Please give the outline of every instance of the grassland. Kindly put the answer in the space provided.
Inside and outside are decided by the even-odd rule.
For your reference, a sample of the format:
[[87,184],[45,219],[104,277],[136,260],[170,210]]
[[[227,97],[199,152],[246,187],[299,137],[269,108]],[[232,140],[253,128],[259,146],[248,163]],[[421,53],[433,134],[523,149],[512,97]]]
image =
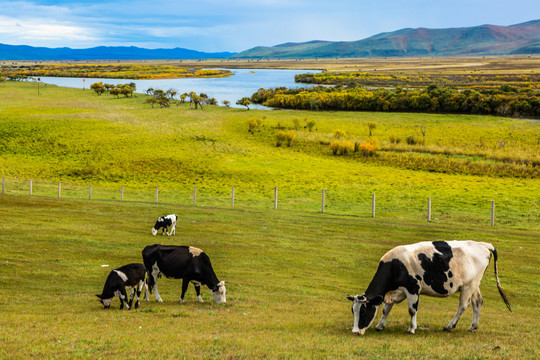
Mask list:
[[[534,169],[533,165],[521,165],[520,159],[536,161],[538,155],[540,130],[537,122],[482,116],[327,112],[258,111],[208,106],[202,111],[192,109],[186,104],[165,109],[153,109],[144,103],[145,96],[120,99],[87,91],[47,86],[38,95],[34,83],[8,82],[0,85],[1,139],[0,176],[6,178],[8,192],[28,194],[28,179],[34,179],[34,192],[39,195],[56,196],[57,182],[62,182],[65,196],[88,198],[88,185],[93,185],[94,198],[119,199],[121,185],[125,187],[127,200],[153,200],[154,188],[159,186],[161,202],[190,203],[194,185],[198,187],[198,200],[201,205],[229,206],[231,187],[236,186],[236,207],[272,208],[274,186],[279,188],[280,208],[320,212],[321,189],[327,189],[326,210],[330,213],[369,217],[371,193],[377,193],[377,215],[418,219],[425,218],[427,197],[433,198],[433,218],[440,222],[464,222],[489,223],[489,202],[496,200],[498,225],[538,229],[540,183],[537,177],[501,177],[487,172],[480,175],[457,173],[448,165],[449,161],[466,164],[510,163]],[[386,161],[386,156],[370,159],[333,156],[328,144],[333,140],[335,130],[340,129],[351,139],[367,139],[370,120],[379,124],[374,133],[385,152],[395,152],[396,162]],[[315,120],[313,132],[300,127],[292,147],[275,147],[275,133],[285,129],[293,129],[294,118]],[[406,148],[390,144],[388,139],[392,135],[403,138],[418,133],[420,125],[427,127],[426,145]],[[261,132],[248,133],[248,120],[262,119]]]
[[[259,111],[206,106],[201,112],[184,104],[156,110],[144,103],[145,95],[120,99],[83,90],[45,86],[38,97],[34,82],[0,83],[0,176],[6,178],[7,193],[0,196],[0,250],[3,254],[0,269],[0,358],[144,358],[155,359],[202,358],[341,358],[532,359],[538,357],[537,343],[540,313],[536,305],[539,288],[540,182],[537,176],[512,177],[486,173],[479,175],[445,171],[439,166],[428,169],[357,157],[333,156],[328,146],[338,128],[350,139],[367,139],[369,121],[378,123],[373,133],[388,150],[413,156],[441,156],[471,162],[509,162],[538,157],[540,131],[538,122],[483,116],[330,112]],[[457,297],[446,299],[421,298],[417,335],[406,334],[409,318],[405,305],[395,307],[383,334],[371,330],[362,338],[351,336],[352,316],[345,294],[362,292],[371,279],[380,256],[396,245],[420,240],[469,239],[493,242],[498,250],[501,280],[515,311],[510,314],[497,293],[491,264],[481,287],[485,301],[477,334],[467,333],[472,313],[468,310],[453,334],[439,331],[457,311]],[[103,310],[94,295],[100,291],[108,272],[116,266],[141,261],[140,252],[144,246],[155,242],[194,245],[208,252],[220,280],[228,280],[228,303],[221,306],[212,302],[208,291],[204,289],[205,304],[198,304],[190,287],[186,303],[179,305],[180,282],[162,279],[159,290],[166,303],[144,302],[138,311]],[[181,216],[176,238],[154,238],[149,233],[156,216],[174,212]],[[418,135],[419,125],[427,128],[425,147],[404,148],[388,143],[388,136]],[[275,147],[275,133],[293,130],[297,136],[291,147]],[[312,132],[305,128],[294,129],[295,118],[317,122]],[[433,223],[425,222],[426,197],[433,198]],[[489,226],[489,201],[496,200],[496,227]],[[377,218],[371,218],[370,194],[377,193]],[[261,118],[261,130],[248,133],[248,121]],[[279,210],[272,210],[274,186],[279,186]],[[322,188],[327,190],[325,214],[319,213]],[[235,208],[230,208],[230,187],[236,186]],[[190,205],[194,185],[198,187],[197,206]],[[160,188],[160,203],[153,203],[155,186]],[[28,179],[34,179],[33,196],[28,196]],[[62,182],[62,198],[56,200],[57,182]],[[124,201],[119,202],[120,186],[126,187]],[[93,185],[93,200],[88,201],[88,186]]]
[[[2,259],[0,269],[0,318],[0,359],[53,358],[57,359],[110,358],[180,359],[199,358],[251,359],[255,358],[336,359],[532,359],[539,357],[537,344],[540,314],[536,304],[539,289],[539,231],[484,226],[476,224],[454,225],[392,219],[373,219],[279,210],[247,210],[183,205],[56,199],[39,196],[0,195],[0,223]],[[473,334],[467,331],[473,315],[469,308],[452,334],[440,331],[457,310],[458,296],[446,299],[420,297],[417,335],[406,334],[410,317],[404,304],[395,307],[383,333],[370,329],[363,338],[351,335],[353,320],[346,294],[364,292],[376,268],[378,260],[388,249],[399,244],[442,239],[471,239],[492,241],[499,253],[499,274],[513,307],[512,314],[507,310],[497,292],[491,262],[481,285],[484,301],[479,330]],[[143,246],[157,242],[198,246],[208,253],[220,280],[227,280],[227,304],[216,305],[205,287],[202,292],[205,303],[197,304],[193,287],[188,290],[185,304],[179,304],[180,281],[160,279],[160,292],[165,302],[143,302],[139,310],[119,311],[117,298],[112,309],[104,310],[94,295],[100,292],[108,272],[116,266],[140,260]],[[151,237],[150,229],[156,216],[172,211],[181,215],[175,238]]]

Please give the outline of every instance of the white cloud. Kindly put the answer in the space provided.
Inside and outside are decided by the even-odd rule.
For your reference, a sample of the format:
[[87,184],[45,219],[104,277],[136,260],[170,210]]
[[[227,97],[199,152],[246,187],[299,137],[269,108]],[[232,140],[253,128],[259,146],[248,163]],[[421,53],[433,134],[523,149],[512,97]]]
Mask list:
[[71,43],[84,42],[94,42],[98,40],[95,36],[92,36],[88,29],[70,24],[67,24],[51,20],[40,18],[11,18],[0,15],[0,36],[1,42],[12,44],[23,44],[37,46],[49,46],[49,44],[57,44],[63,41]]

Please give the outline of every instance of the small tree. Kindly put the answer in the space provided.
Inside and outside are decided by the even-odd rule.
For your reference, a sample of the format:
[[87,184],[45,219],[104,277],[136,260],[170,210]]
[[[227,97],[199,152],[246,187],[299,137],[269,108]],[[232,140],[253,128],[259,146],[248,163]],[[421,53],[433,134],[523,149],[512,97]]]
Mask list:
[[377,127],[377,124],[374,122],[368,122],[367,124],[369,131],[369,135],[371,138],[373,130]]
[[298,130],[300,126],[300,119],[298,118],[293,118],[292,120],[294,128],[296,129],[294,130]]
[[306,125],[310,132],[311,132],[314,127],[316,124],[316,120],[312,119],[306,119]]
[[251,103],[250,99],[248,97],[244,97],[242,98],[235,103],[238,105],[240,105],[245,106],[249,111],[249,106]]
[[89,87],[97,93],[97,95],[100,95],[106,91],[106,89],[102,83],[101,82],[98,82],[94,83]]
[[337,129],[338,130],[334,130],[333,134],[335,138],[339,139],[345,136],[345,131]]
[[117,97],[118,99],[121,92],[121,90],[117,87],[115,87],[110,90],[110,94]]
[[230,108],[230,101],[226,100],[224,100],[223,99],[222,104],[228,108]]
[[157,101],[156,98],[152,97],[150,97],[146,99],[145,102],[151,104],[151,105],[153,109]]
[[166,91],[166,96],[170,99],[174,99],[174,95],[175,97],[177,93],[178,92],[174,89],[171,88]]

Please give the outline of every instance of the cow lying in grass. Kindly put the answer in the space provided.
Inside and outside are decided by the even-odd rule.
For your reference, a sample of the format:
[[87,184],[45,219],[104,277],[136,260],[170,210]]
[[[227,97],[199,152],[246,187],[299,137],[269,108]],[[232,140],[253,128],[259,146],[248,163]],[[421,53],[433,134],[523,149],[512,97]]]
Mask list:
[[[135,309],[138,309],[140,294],[144,285],[145,289],[145,299],[148,300],[148,289],[145,276],[146,274],[146,269],[144,265],[139,263],[132,263],[115,269],[110,272],[107,278],[101,295],[96,295],[104,306],[104,308],[109,308],[114,297],[117,296],[120,298],[120,309],[124,308],[124,302],[126,302],[126,310],[130,309],[132,305],[136,289],[137,295],[137,300],[135,304]],[[127,300],[126,287],[130,287],[130,296],[129,303]]]
[[470,304],[473,308],[473,320],[469,331],[474,332],[478,327],[480,311],[483,301],[479,286],[492,254],[494,258],[494,265],[495,277],[498,290],[507,307],[511,311],[510,305],[500,285],[497,268],[497,253],[493,245],[488,243],[469,241],[438,241],[436,242],[423,242],[411,245],[399,246],[389,251],[381,258],[376,273],[364,294],[354,296],[348,295],[347,298],[353,302],[352,311],[354,316],[353,333],[359,335],[363,335],[373,322],[379,306],[384,302],[383,315],[375,329],[380,331],[384,328],[388,315],[394,304],[407,299],[411,322],[408,332],[414,334],[417,327],[416,318],[420,294],[436,297],[446,297],[460,291],[459,307],[456,315],[443,330],[452,331],[455,327],[460,317]]
[[[170,214],[170,215],[159,217],[156,222],[153,228],[152,229],[152,235],[157,235],[159,229],[162,229],[162,234],[163,236],[166,232],[168,236],[173,235],[175,235],[175,227],[177,222],[178,216],[174,214]],[[172,227],[171,228],[170,232],[168,231],[168,227]]]

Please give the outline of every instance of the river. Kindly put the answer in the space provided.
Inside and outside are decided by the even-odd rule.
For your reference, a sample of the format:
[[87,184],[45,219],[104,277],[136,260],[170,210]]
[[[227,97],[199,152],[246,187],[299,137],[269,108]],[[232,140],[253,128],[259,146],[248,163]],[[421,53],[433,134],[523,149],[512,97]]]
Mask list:
[[[135,82],[138,93],[142,93],[149,88],[166,90],[175,89],[179,95],[188,92],[205,93],[210,97],[214,97],[221,106],[223,100],[229,100],[232,107],[241,107],[235,102],[243,97],[249,97],[260,88],[273,88],[283,86],[288,88],[311,87],[315,85],[298,83],[294,82],[294,76],[301,73],[314,72],[320,72],[313,70],[287,70],[265,69],[230,69],[234,75],[223,78],[195,78],[161,79],[142,80],[122,79],[88,78],[84,79],[80,78],[60,77],[41,77],[41,82],[65,87],[82,88],[89,89],[90,85],[96,82],[100,82],[112,84],[128,83]],[[270,109],[259,105],[253,105],[249,108]]]

